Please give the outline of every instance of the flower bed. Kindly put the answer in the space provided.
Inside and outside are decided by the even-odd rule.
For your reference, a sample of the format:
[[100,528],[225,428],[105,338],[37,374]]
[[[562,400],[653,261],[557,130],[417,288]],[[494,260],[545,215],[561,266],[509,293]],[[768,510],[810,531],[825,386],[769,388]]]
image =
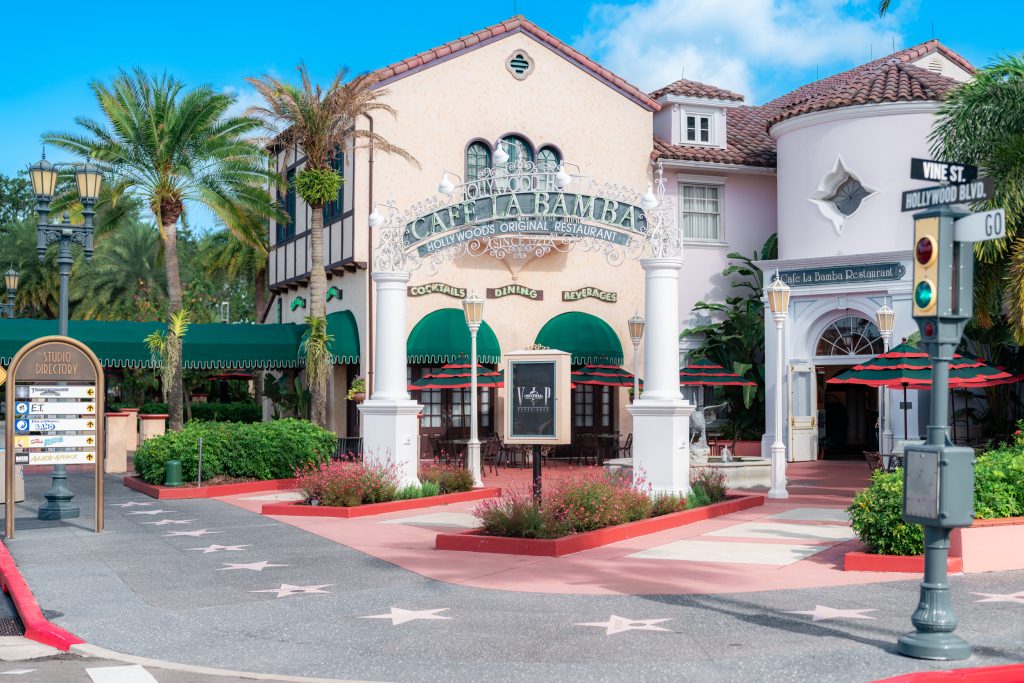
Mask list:
[[[843,561],[843,571],[860,571],[923,574],[924,568],[924,555],[888,555],[876,554],[859,551],[845,553]],[[962,569],[962,561],[960,557],[951,555],[947,560],[947,573],[960,573]]]
[[435,549],[535,556],[558,557],[615,543],[635,537],[662,531],[763,505],[765,497],[761,495],[735,495],[729,494],[726,501],[686,510],[555,539],[510,538],[483,534],[480,529],[456,533],[441,533],[436,536]]
[[125,476],[123,482],[125,486],[149,496],[161,500],[201,499],[249,493],[272,491],[291,490],[295,488],[296,482],[295,478],[260,480],[215,485],[171,487],[150,484],[137,477]]
[[419,473],[420,484],[399,487],[401,477],[395,467],[376,464],[333,462],[328,464],[308,467],[297,471],[296,486],[303,495],[303,500],[296,503],[270,504],[263,506],[263,514],[306,516],[323,516],[347,518],[482,499],[500,495],[501,488],[473,489],[473,476],[464,469],[445,466],[434,466],[426,468]]
[[486,487],[468,491],[394,501],[366,504],[349,507],[319,505],[315,506],[302,504],[297,502],[269,503],[263,505],[260,512],[264,515],[355,518],[449,504],[478,500],[500,496],[503,489],[496,487]]
[[438,535],[436,543],[438,549],[558,556],[705,519],[762,503],[764,497],[754,496],[743,502],[727,501],[722,473],[708,469],[696,471],[688,497],[666,495],[651,497],[648,486],[642,482],[634,483],[632,479],[601,472],[573,476],[554,482],[545,489],[541,505],[537,506],[525,491],[515,491],[500,500],[483,501],[473,513],[481,522],[482,528],[463,533]]

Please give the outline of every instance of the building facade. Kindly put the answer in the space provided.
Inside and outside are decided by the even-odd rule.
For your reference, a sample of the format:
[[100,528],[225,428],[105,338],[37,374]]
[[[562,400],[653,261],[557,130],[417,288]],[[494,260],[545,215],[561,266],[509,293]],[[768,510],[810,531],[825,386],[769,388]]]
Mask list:
[[[791,459],[817,458],[823,444],[840,453],[870,447],[876,439],[878,392],[826,386],[826,379],[882,350],[873,314],[884,302],[896,310],[895,342],[911,333],[909,269],[912,217],[899,211],[899,194],[922,184],[908,179],[908,157],[929,157],[928,136],[939,103],[950,88],[970,77],[972,66],[945,46],[931,41],[821,80],[759,106],[746,106],[740,94],[685,79],[646,94],[519,16],[377,71],[377,85],[398,115],[355,121],[413,154],[420,166],[365,148],[341,151],[336,166],[346,179],[337,200],[324,209],[329,315],[347,311],[360,363],[335,366],[330,392],[332,425],[339,434],[358,434],[356,412],[343,394],[357,375],[374,385],[372,254],[379,236],[369,226],[368,216],[384,204],[406,209],[479,182],[492,182],[494,168],[526,168],[554,199],[562,190],[555,176],[560,169],[573,177],[568,192],[599,179],[641,192],[661,180],[663,207],[672,205],[685,248],[679,303],[683,328],[702,321],[692,310],[697,301],[722,301],[731,291],[723,275],[732,251],[754,256],[774,233],[778,235],[778,258],[760,263],[766,272],[777,270],[793,289],[783,348],[784,406],[774,406],[775,324],[766,322],[767,425],[783,410]],[[449,362],[469,362],[460,300],[474,291],[486,300],[480,340],[480,361],[496,365],[502,353],[539,343],[572,351],[575,364],[634,365],[626,321],[645,306],[640,263],[617,252],[518,234],[514,231],[413,271],[408,290],[409,380]],[[306,315],[308,271],[308,208],[290,191],[279,198],[293,219],[286,225],[271,224],[269,271],[274,298],[265,321],[299,322]],[[626,389],[581,387],[573,392],[574,429],[604,433],[631,432]],[[413,395],[424,405],[420,432],[429,435],[468,425],[468,392],[435,390]],[[918,397],[912,396],[906,435],[898,401],[892,401],[891,423],[897,439],[917,437]],[[481,411],[482,431],[502,431],[499,394],[483,393]],[[275,148],[278,169],[289,178],[302,168],[301,149]],[[681,357],[700,340],[682,338]]]

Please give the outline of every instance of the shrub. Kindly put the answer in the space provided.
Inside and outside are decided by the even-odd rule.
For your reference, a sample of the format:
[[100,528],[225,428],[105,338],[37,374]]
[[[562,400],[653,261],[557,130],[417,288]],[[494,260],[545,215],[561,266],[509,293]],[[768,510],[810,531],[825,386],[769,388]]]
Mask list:
[[654,517],[681,511],[688,509],[688,502],[686,498],[673,494],[660,494],[653,499],[652,503],[651,516]]
[[893,472],[875,471],[872,476],[872,485],[856,494],[848,510],[854,531],[873,554],[915,555],[923,553],[923,534],[920,525],[905,523],[902,518],[903,484],[903,473],[901,469]]
[[[332,462],[324,464],[311,465],[296,471],[298,487],[303,494],[306,504],[346,507],[395,500],[399,492],[397,471],[393,466],[371,465],[360,463]],[[419,487],[407,487],[401,490],[409,497],[416,497],[409,489],[419,490]]]
[[487,499],[478,504],[473,513],[476,518],[480,520],[484,533],[497,536],[536,539],[552,538],[563,535],[561,529],[554,525],[551,519],[534,505],[531,495],[522,490],[510,490],[501,498]]
[[[890,473],[874,472],[870,486],[856,495],[848,509],[854,530],[871,553],[913,555],[923,552],[923,536],[920,526],[906,524],[902,519],[903,491],[903,471],[899,470]],[[1018,443],[1005,446],[978,456],[975,469],[974,507],[976,519],[1024,516],[1024,444]]]
[[[191,403],[191,419],[198,421],[237,422],[248,423],[262,422],[262,411],[259,405],[252,402],[241,401],[225,403]],[[142,405],[139,410],[139,414],[168,414],[168,407],[166,403],[150,402]]]
[[[710,504],[725,501],[727,488],[725,475],[721,472],[717,470],[709,468],[701,468],[691,475],[691,489],[701,489],[708,500],[705,504]],[[701,505],[693,505],[690,507],[698,507]]]
[[579,533],[651,517],[651,501],[649,493],[633,486],[632,482],[618,477],[612,478],[602,473],[568,476],[549,485],[543,505],[546,513],[550,514],[553,522],[567,534]]
[[336,447],[337,436],[305,420],[288,419],[265,423],[188,422],[181,432],[171,432],[148,440],[139,445],[134,457],[135,470],[143,480],[152,484],[163,484],[165,476],[165,463],[171,459],[181,460],[183,481],[195,481],[198,475],[198,438],[203,438],[203,478],[208,479],[221,475],[243,478],[274,479],[291,477],[296,469],[312,464],[328,462]]
[[437,485],[441,494],[469,491],[473,489],[474,485],[472,474],[466,469],[449,465],[432,465],[421,470],[419,476],[420,482],[428,482]]

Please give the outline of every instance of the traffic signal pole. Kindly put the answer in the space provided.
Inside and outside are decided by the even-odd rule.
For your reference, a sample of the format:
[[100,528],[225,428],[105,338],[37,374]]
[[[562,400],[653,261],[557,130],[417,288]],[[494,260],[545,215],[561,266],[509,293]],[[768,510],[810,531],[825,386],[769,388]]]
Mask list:
[[932,373],[931,417],[925,446],[906,446],[904,464],[904,520],[923,525],[925,569],[918,606],[911,619],[916,630],[898,639],[897,651],[905,656],[934,660],[961,660],[971,656],[971,645],[953,633],[958,623],[953,609],[947,573],[950,532],[955,527],[969,526],[973,519],[973,449],[953,446],[948,437],[948,389],[950,364],[972,311],[973,281],[973,243],[954,241],[954,221],[965,213],[943,206],[915,215],[914,316],[921,329],[922,342],[931,359]]

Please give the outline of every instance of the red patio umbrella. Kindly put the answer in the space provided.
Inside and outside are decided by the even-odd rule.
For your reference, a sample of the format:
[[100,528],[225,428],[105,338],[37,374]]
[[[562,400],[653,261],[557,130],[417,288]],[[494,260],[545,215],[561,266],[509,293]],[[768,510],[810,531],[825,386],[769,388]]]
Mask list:
[[680,385],[707,386],[756,386],[756,382],[744,378],[740,375],[729,371],[712,361],[705,359],[699,359],[692,362],[680,370]]
[[613,365],[591,364],[574,369],[571,374],[571,381],[574,386],[579,384],[603,386],[624,387],[634,387],[634,375],[623,368]]
[[[472,387],[471,374],[471,365],[464,363],[450,363],[433,373],[426,375],[420,379],[408,385],[408,391],[419,391],[427,389],[466,389]],[[503,372],[494,370],[478,364],[477,369],[477,380],[478,387],[486,387],[499,388],[503,387]]]

